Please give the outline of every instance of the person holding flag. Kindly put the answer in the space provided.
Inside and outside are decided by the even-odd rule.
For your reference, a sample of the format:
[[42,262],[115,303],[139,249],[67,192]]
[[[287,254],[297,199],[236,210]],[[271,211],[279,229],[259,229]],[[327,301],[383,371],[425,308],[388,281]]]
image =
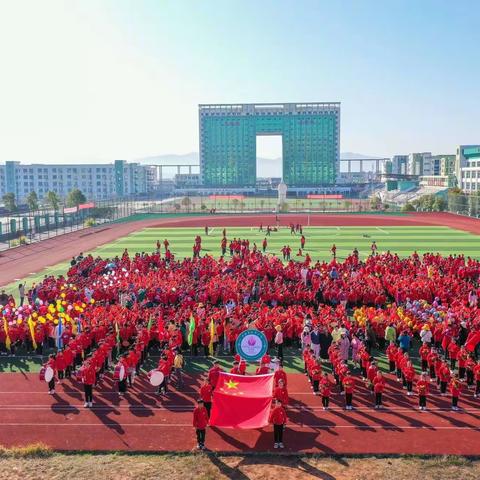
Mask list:
[[287,417],[285,409],[279,399],[275,399],[274,407],[271,411],[269,419],[270,423],[273,424],[274,442],[274,448],[284,448],[283,439],[283,434],[287,420]]

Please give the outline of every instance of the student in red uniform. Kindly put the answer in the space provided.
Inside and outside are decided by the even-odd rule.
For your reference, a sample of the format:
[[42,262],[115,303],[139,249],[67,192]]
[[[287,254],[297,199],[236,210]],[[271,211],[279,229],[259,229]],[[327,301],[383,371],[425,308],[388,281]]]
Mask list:
[[439,370],[440,388],[440,393],[441,397],[446,395],[447,386],[450,381],[451,376],[449,366],[445,363],[444,363],[440,366]]
[[312,367],[311,371],[311,375],[314,395],[318,395],[319,393],[319,387],[320,381],[322,377],[322,368],[321,363],[319,358]]
[[472,371],[476,384],[475,392],[474,394],[474,398],[478,398],[480,394],[480,359],[473,367]]
[[196,430],[197,448],[202,450],[205,448],[206,426],[207,428],[209,418],[207,410],[202,399],[197,400],[197,405],[193,412],[193,426]]
[[428,366],[428,356],[430,352],[430,348],[427,343],[423,343],[419,350],[419,354],[421,359],[421,366],[422,372],[427,372]]
[[375,396],[375,404],[374,409],[378,409],[382,408],[383,404],[382,403],[382,395],[384,391],[385,387],[385,380],[380,370],[378,370],[374,379],[373,380],[373,389]]
[[455,341],[451,341],[448,346],[447,348],[450,360],[450,369],[455,371],[459,350],[460,352],[460,348]]
[[429,388],[430,384],[425,373],[422,373],[419,380],[417,381],[416,386],[417,391],[419,396],[419,409],[422,410],[426,410],[427,401],[427,397],[429,392]]
[[355,381],[353,377],[348,372],[347,374],[343,379],[343,384],[345,391],[345,409],[348,410],[352,410],[353,408],[352,404],[355,385]]
[[328,410],[329,406],[329,403],[332,391],[333,384],[330,380],[327,372],[325,372],[320,382],[320,391],[322,398],[322,402],[323,410]]
[[283,406],[289,405],[288,404],[289,398],[287,389],[282,379],[280,379],[277,386],[274,388],[273,393],[273,399],[275,400],[279,400]]
[[452,397],[452,410],[457,411],[459,410],[458,404],[458,400],[460,395],[461,389],[461,383],[456,374],[455,373],[449,383],[449,387]]
[[207,379],[201,387],[199,392],[204,404],[204,407],[206,408],[208,415],[208,419],[210,416],[211,409],[212,403],[212,399],[213,389],[211,384],[210,384]]
[[222,370],[220,366],[219,365],[218,361],[214,361],[212,366],[208,372],[208,381],[212,387],[214,389],[217,383],[219,376],[219,375]]
[[395,364],[396,356],[398,352],[398,349],[394,342],[390,342],[390,343],[386,350],[386,353],[388,357],[389,363],[389,373],[394,373],[395,371]]
[[93,407],[93,386],[96,381],[96,373],[95,366],[91,362],[87,360],[82,366],[80,370],[80,377],[84,387],[85,398],[85,402],[84,407]]
[[271,411],[269,421],[273,424],[274,438],[274,448],[284,448],[283,439],[283,434],[287,419],[286,411],[279,400],[275,400],[273,409]]
[[405,366],[403,370],[403,374],[406,382],[407,390],[407,395],[411,397],[414,393],[413,392],[413,384],[415,377],[415,371],[413,366],[411,362],[409,361],[408,361]]
[[269,367],[266,364],[262,363],[261,363],[259,367],[257,367],[256,371],[256,375],[261,375],[268,374],[270,371]]
[[280,379],[283,381],[285,387],[287,387],[287,377],[286,373],[283,368],[283,365],[280,363],[277,370],[275,371],[274,376],[274,385],[278,385]]

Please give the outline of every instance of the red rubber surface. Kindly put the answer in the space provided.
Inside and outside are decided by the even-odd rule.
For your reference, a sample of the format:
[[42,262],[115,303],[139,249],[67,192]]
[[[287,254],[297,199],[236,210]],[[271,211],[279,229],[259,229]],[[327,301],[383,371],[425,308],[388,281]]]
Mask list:
[[[162,219],[156,218],[108,225],[89,230],[85,230],[63,235],[37,243],[14,248],[0,253],[0,286],[28,276],[31,272],[37,272],[47,267],[69,259],[80,252],[88,251],[146,227],[173,227],[240,226],[275,225],[275,218],[274,214],[246,215],[218,215],[166,218]],[[408,226],[433,225],[446,226],[480,234],[480,220],[447,213],[416,213],[403,216],[356,214],[313,214],[309,216],[305,214],[287,214],[279,216],[281,225],[288,225],[292,223],[300,223],[306,226],[309,219],[312,226]]]
[[[188,378],[183,393],[173,389],[167,399],[162,400],[153,393],[154,388],[141,377],[124,399],[120,400],[110,379],[106,379],[94,392],[94,409],[83,408],[82,387],[76,382],[68,380],[57,388],[57,396],[48,396],[45,382],[40,382],[37,374],[3,374],[0,388],[0,444],[9,446],[43,442],[55,449],[68,450],[189,451],[195,446],[191,412],[196,398],[198,378]],[[407,397],[396,382],[390,378],[385,396],[385,410],[377,411],[372,408],[373,395],[362,386],[354,395],[355,410],[346,412],[343,408],[343,396],[334,395],[329,412],[322,411],[320,398],[313,396],[305,375],[289,374],[288,378],[291,401],[288,410],[289,421],[284,440],[287,452],[310,452],[336,454],[445,454],[478,455],[478,442],[480,426],[479,403],[469,391],[460,400],[461,412],[450,412],[449,398],[440,398],[434,386],[428,403],[429,411],[420,413],[416,408],[417,397]],[[206,444],[208,448],[217,451],[269,451],[272,447],[273,438],[270,426],[259,430],[242,431],[223,429],[208,429]]]

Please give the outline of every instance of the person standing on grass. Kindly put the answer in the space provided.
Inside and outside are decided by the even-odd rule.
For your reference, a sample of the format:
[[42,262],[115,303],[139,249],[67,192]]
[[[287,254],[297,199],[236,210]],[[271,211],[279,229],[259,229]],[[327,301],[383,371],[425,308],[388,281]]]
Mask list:
[[265,237],[262,243],[262,250],[264,254],[266,251],[266,249],[268,245],[267,239]]
[[20,303],[19,306],[23,306],[25,297],[25,284],[19,284],[18,287]]
[[277,357],[281,360],[283,360],[283,342],[284,340],[282,331],[282,327],[278,324],[276,328],[277,332],[274,340],[276,347],[277,345]]
[[274,403],[274,407],[271,411],[269,420],[272,425],[273,423],[274,443],[274,448],[284,448],[283,439],[283,434],[287,420],[286,412],[280,400],[276,399]]
[[96,370],[94,365],[88,360],[81,366],[80,373],[80,377],[84,387],[85,399],[84,408],[91,408],[93,405],[93,386],[96,382]]
[[197,405],[193,412],[193,426],[196,430],[197,446],[198,449],[202,450],[205,448],[206,428],[208,424],[209,418],[207,410],[202,399],[197,400]]
[[422,373],[420,378],[417,382],[416,387],[419,397],[419,409],[424,411],[427,407],[426,408],[427,402],[427,397],[429,392],[429,388],[430,384],[427,378],[427,377],[426,373]]

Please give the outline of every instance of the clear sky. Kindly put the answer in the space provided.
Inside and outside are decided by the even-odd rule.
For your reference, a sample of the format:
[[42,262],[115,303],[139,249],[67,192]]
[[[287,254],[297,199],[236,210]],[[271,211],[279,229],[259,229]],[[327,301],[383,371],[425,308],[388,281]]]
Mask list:
[[218,0],[30,0],[0,0],[0,161],[17,160],[24,162],[91,162],[130,159],[159,154],[198,151],[198,103],[329,101],[342,101],[341,150],[388,156],[412,151],[453,152],[458,143],[480,143],[480,0]]

